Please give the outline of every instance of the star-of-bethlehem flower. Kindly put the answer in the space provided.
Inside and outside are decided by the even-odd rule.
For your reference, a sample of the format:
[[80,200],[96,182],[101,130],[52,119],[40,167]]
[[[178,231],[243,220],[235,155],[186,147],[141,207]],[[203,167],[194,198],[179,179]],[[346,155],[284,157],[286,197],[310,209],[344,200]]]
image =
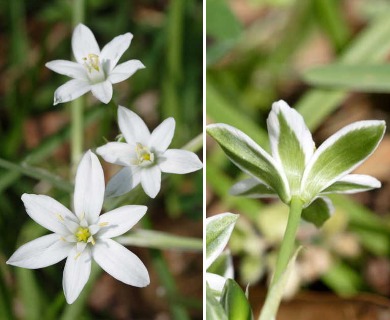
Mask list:
[[161,185],[161,172],[169,173],[182,174],[193,172],[202,168],[202,164],[196,154],[189,151],[177,149],[167,149],[171,142],[175,128],[175,121],[172,117],[165,120],[151,133],[141,118],[137,114],[124,107],[118,106],[118,122],[120,130],[125,138],[126,142],[110,142],[105,145],[98,148],[96,152],[103,157],[105,161],[124,166],[108,183],[105,196],[110,197],[119,196],[128,192],[141,183],[143,189],[149,197],[154,198],[159,192]]
[[101,51],[91,30],[83,24],[79,24],[74,30],[72,37],[72,49],[76,62],[64,60],[56,60],[46,63],[46,67],[56,72],[74,78],[57,89],[54,94],[54,105],[66,102],[73,100],[90,91],[97,99],[106,104],[111,100],[113,92],[112,84],[118,83],[127,79],[138,70],[146,67],[138,60],[130,60],[117,65],[120,58],[130,45],[133,36],[130,32],[116,37],[104,47]]
[[102,168],[96,155],[88,151],[81,160],[77,170],[74,195],[74,213],[52,198],[44,195],[23,194],[22,198],[28,214],[35,221],[54,233],[38,238],[21,246],[10,258],[7,263],[16,266],[31,269],[42,268],[56,263],[67,257],[63,275],[63,288],[67,303],[73,303],[79,295],[90,275],[92,258],[107,272],[117,279],[127,284],[139,287],[147,286],[150,282],[147,269],[138,257],[111,238],[121,235],[134,226],[143,216],[148,208],[144,206],[130,205],[121,207],[100,215],[104,197],[104,177]]
[[329,217],[333,209],[331,201],[326,195],[332,193],[354,193],[381,187],[381,183],[376,179],[367,175],[349,174],[376,150],[385,132],[385,122],[376,120],[366,121],[359,121],[346,126],[330,137],[317,150],[311,135],[301,115],[293,109],[285,101],[279,101],[273,104],[267,123],[272,156],[241,131],[231,126],[224,124],[212,124],[207,127],[207,131],[221,146],[231,161],[252,177],[239,182],[232,187],[231,193],[235,195],[243,195],[251,197],[278,197],[288,205],[293,195],[298,197],[304,202],[303,218],[319,226]]

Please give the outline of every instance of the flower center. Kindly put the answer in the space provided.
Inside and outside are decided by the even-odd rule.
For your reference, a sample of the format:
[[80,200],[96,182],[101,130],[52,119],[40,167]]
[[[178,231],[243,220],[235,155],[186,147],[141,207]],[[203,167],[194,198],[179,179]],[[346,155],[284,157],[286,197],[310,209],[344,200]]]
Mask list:
[[138,165],[145,164],[149,164],[154,162],[154,154],[146,147],[139,143],[137,143],[136,148],[137,157],[138,163],[137,163]]
[[75,236],[76,236],[78,242],[83,242],[87,243],[89,238],[91,237],[91,234],[88,227],[79,227],[76,232]]
[[88,54],[88,56],[83,58],[84,62],[85,65],[89,73],[92,73],[94,69],[95,70],[99,72],[100,70],[100,65],[99,56],[95,54]]

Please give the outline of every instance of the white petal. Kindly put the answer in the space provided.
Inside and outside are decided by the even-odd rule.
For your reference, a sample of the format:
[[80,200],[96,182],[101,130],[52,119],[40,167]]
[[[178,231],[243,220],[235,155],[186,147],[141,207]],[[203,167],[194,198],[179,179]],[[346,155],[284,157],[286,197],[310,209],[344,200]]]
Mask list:
[[313,154],[315,149],[315,145],[310,131],[307,127],[302,116],[294,109],[289,106],[285,101],[280,100],[272,104],[272,110],[267,120],[267,124],[272,152],[272,156],[276,159],[282,164],[279,154],[278,147],[280,130],[279,126],[279,122],[277,118],[279,113],[281,113],[286,121],[288,126],[293,132],[298,139],[305,156],[305,164],[307,164]]
[[208,272],[206,272],[206,281],[211,289],[220,293],[222,293],[223,288],[227,279],[219,275]]
[[109,71],[111,71],[116,65],[120,58],[130,45],[133,36],[130,32],[125,34],[121,35],[114,38],[114,39],[104,46],[101,52],[100,57],[101,61],[103,62],[108,60],[110,63],[110,67]]
[[146,67],[138,60],[130,60],[116,66],[111,72],[108,77],[109,81],[114,84],[125,80],[132,76],[134,73],[140,69],[144,69]]
[[183,174],[199,170],[203,167],[202,163],[196,154],[192,152],[184,150],[176,149],[168,149],[159,159],[159,166],[162,172],[181,174]]
[[160,191],[161,185],[161,171],[159,167],[157,166],[151,166],[153,167],[143,168],[141,171],[141,183],[144,190],[147,195],[152,198],[155,198],[159,191]]
[[263,181],[278,193],[281,200],[286,203],[289,203],[291,199],[291,194],[289,184],[285,173],[282,166],[252,139],[239,129],[225,124],[213,124],[206,126],[207,133],[213,137],[220,145],[225,153],[231,161],[243,171]]
[[89,83],[89,82],[83,80],[77,79],[72,79],[61,86],[57,88],[54,94],[54,105],[58,104],[59,103],[64,103],[75,99],[79,97],[92,89]]
[[129,166],[133,164],[132,160],[136,159],[137,155],[135,149],[135,145],[131,145],[126,143],[118,142],[111,142],[96,149],[96,153],[100,155],[105,161],[111,163],[124,166]]
[[45,235],[27,243],[22,246],[11,256],[7,262],[7,264],[30,269],[43,268],[54,264],[62,260],[67,257],[72,247],[72,245],[60,239],[62,237],[54,233],[53,234]]
[[110,238],[115,237],[121,235],[129,230],[143,217],[146,212],[147,208],[146,206],[132,205],[128,205],[116,209],[106,213],[100,216],[98,223],[102,225],[107,223],[107,226],[102,227],[99,231],[98,238]]
[[94,84],[91,87],[92,94],[99,100],[104,103],[107,104],[109,103],[112,97],[113,93],[113,89],[112,85],[110,81],[106,80],[106,81]]
[[85,154],[79,164],[76,175],[74,197],[74,207],[76,215],[78,216],[81,221],[84,217],[89,224],[94,224],[97,220],[102,208],[105,187],[103,170],[97,156],[89,150]]
[[82,253],[78,252],[76,246],[74,246],[69,254],[68,258],[67,258],[63,274],[63,288],[67,303],[72,304],[77,298],[84,287],[89,278],[91,269],[91,253],[89,248],[87,247]]
[[283,168],[289,182],[290,190],[291,194],[299,194],[301,178],[305,169],[306,165],[312,156],[314,151],[315,145],[310,132],[307,127],[301,115],[296,111],[288,106],[286,102],[281,100],[272,104],[272,109],[267,120],[267,124],[271,148],[273,157]]
[[141,179],[141,175],[139,167],[126,167],[121,169],[118,173],[111,178],[106,187],[106,192],[105,197],[116,197],[125,194],[133,189],[140,183]]
[[253,178],[247,178],[249,179],[242,180],[233,185],[228,192],[232,195],[239,196],[243,196],[251,198],[278,197],[277,193],[270,187],[263,182],[257,179]]
[[73,32],[72,39],[72,48],[75,58],[78,63],[83,64],[84,62],[83,58],[88,57],[89,53],[90,54],[100,55],[100,50],[95,38],[91,30],[83,24],[78,24]]
[[61,74],[74,78],[83,80],[87,80],[88,79],[85,68],[81,65],[78,63],[72,61],[62,60],[55,60],[49,62],[45,64],[46,67],[60,74]]
[[340,179],[330,186],[321,192],[321,194],[336,193],[340,193],[351,194],[370,190],[381,187],[381,182],[375,178],[371,176],[367,175],[355,174],[350,174]]
[[138,287],[146,287],[150,282],[148,271],[140,259],[130,251],[125,248],[125,247],[110,239],[105,239],[103,240],[99,240],[93,248],[93,257],[95,260],[105,271],[118,280],[130,285]]
[[163,121],[159,126],[155,128],[150,137],[149,143],[148,147],[152,150],[156,150],[159,152],[165,152],[172,140],[174,134],[175,128],[175,122],[174,118],[171,117]]
[[150,138],[150,133],[147,127],[142,119],[136,114],[130,110],[124,107],[120,106],[118,108],[118,121],[119,127],[127,142],[130,143],[140,143],[145,146],[147,146]]
[[76,220],[75,215],[63,205],[54,199],[48,196],[42,195],[26,194],[22,194],[22,200],[25,205],[26,211],[31,218],[39,224],[51,231],[57,233],[61,235],[65,235],[69,233],[69,232],[66,226],[66,221],[72,221]]
[[366,121],[358,121],[346,126],[338,131],[327,139],[322,144],[315,152],[306,167],[302,178],[300,195],[302,200],[308,202],[321,192],[352,171],[365,161],[377,148],[385,133],[386,126],[385,121],[371,120]]

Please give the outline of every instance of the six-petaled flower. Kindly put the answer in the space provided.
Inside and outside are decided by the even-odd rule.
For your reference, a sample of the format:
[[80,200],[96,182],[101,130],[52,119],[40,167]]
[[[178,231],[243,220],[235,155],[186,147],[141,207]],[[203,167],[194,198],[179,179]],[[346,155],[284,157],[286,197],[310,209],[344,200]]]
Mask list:
[[202,168],[202,164],[196,154],[189,151],[177,149],[168,149],[174,134],[175,126],[175,122],[173,118],[169,118],[165,120],[151,133],[143,121],[138,115],[126,108],[119,106],[118,111],[118,124],[126,142],[110,142],[103,146],[97,148],[96,152],[103,157],[105,161],[124,166],[108,183],[106,192],[106,196],[110,197],[117,196],[127,193],[140,183],[147,195],[153,198],[158,194],[161,186],[161,172],[183,174],[195,171]]
[[82,159],[77,170],[74,195],[74,213],[52,198],[44,195],[24,194],[22,198],[27,212],[32,219],[54,233],[38,238],[20,247],[10,258],[7,263],[15,266],[32,269],[42,268],[56,263],[67,258],[63,274],[63,289],[68,303],[73,303],[79,295],[90,275],[92,258],[96,261],[103,269],[117,279],[127,284],[139,287],[147,286],[150,282],[147,269],[137,256],[111,238],[121,235],[133,227],[143,216],[147,210],[146,206],[130,205],[121,207],[100,215],[104,197],[104,177],[102,168],[97,157],[89,150]]
[[117,65],[120,58],[130,45],[133,36],[130,32],[116,37],[101,50],[91,30],[83,24],[79,24],[74,30],[72,38],[72,46],[73,52],[76,62],[64,60],[56,60],[46,63],[46,67],[56,72],[74,78],[57,89],[54,94],[54,105],[70,101],[75,99],[89,91],[99,100],[106,104],[110,102],[113,94],[112,84],[126,80],[138,70],[146,67],[138,60],[130,60]]

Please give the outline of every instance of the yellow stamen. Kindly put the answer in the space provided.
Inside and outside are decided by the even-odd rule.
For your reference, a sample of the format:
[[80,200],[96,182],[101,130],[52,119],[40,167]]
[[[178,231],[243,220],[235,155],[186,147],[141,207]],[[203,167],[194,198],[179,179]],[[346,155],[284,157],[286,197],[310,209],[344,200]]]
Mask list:
[[145,162],[143,161],[152,162],[154,161],[154,154],[150,152],[148,148],[144,146],[140,143],[137,143],[136,147],[136,151],[138,158],[138,164]]
[[92,69],[94,69],[99,72],[100,68],[99,56],[95,54],[88,54],[88,56],[83,58],[84,61],[87,68],[90,73],[92,72]]
[[80,256],[82,252],[81,252],[77,253],[77,254],[74,259],[77,260]]
[[91,236],[90,232],[88,228],[80,227],[77,230],[75,235],[78,242],[87,242],[89,238]]
[[93,243],[91,244],[93,245],[97,244],[96,243],[93,237],[91,236],[88,241],[89,242]]

